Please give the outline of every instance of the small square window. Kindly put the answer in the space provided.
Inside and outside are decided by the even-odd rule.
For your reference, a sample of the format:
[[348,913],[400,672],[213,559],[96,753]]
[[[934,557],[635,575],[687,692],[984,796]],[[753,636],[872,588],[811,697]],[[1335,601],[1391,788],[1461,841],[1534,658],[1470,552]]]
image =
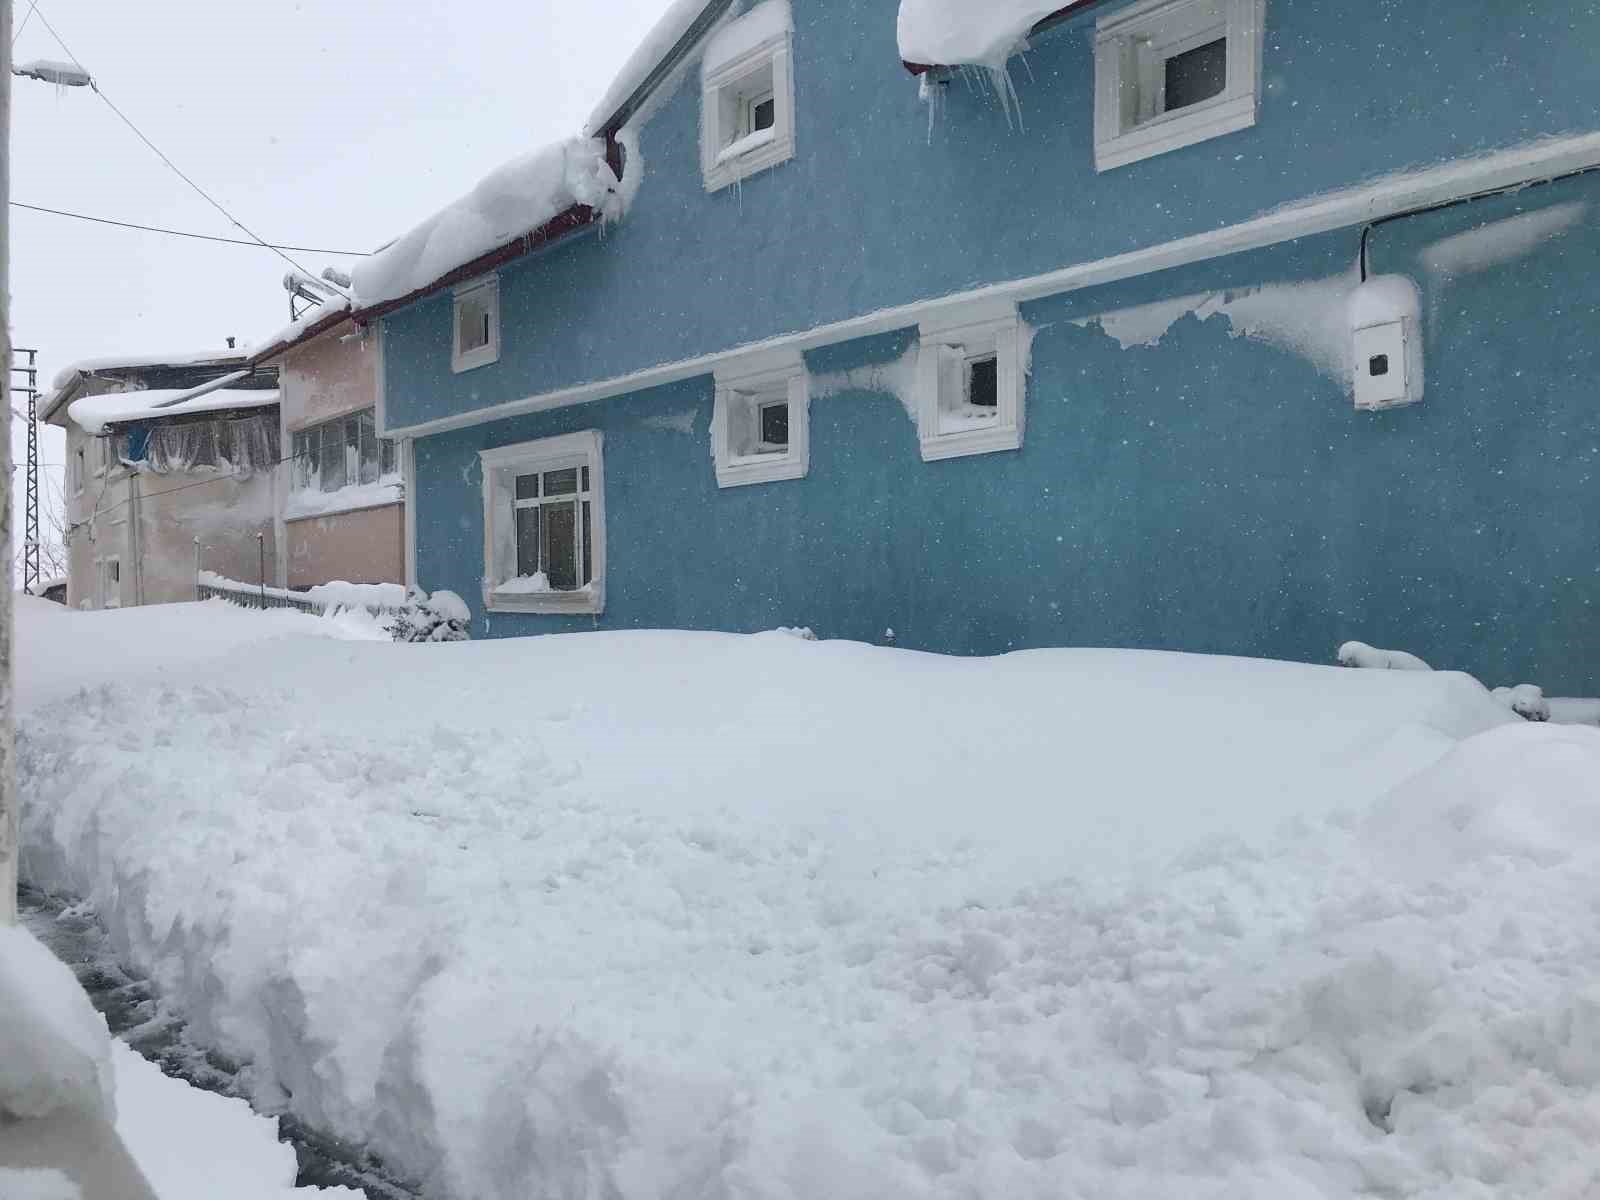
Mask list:
[[714,191],[792,158],[795,151],[791,41],[792,23],[787,4],[768,0],[723,27],[708,42],[702,58],[702,167],[707,191]]
[[499,348],[499,298],[498,279],[493,278],[464,285],[456,291],[454,298],[452,369],[456,372],[466,371],[497,361]]
[[1098,21],[1095,45],[1095,146],[1097,170],[1104,171],[1255,125],[1259,101],[1265,0],[1146,0]]
[[799,353],[772,356],[764,355],[718,372],[712,424],[713,456],[719,488],[802,478],[809,470],[809,377]]
[[1025,391],[1027,333],[1013,305],[978,307],[923,326],[918,364],[917,416],[920,448],[925,461],[1021,448]]

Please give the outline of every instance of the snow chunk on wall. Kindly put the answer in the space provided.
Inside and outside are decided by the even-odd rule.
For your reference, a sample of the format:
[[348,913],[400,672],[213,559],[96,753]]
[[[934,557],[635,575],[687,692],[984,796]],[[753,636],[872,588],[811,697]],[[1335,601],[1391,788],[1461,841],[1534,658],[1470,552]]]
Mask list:
[[617,179],[606,161],[603,141],[581,138],[554,143],[504,164],[481,181],[470,193],[437,213],[371,257],[358,262],[351,273],[359,306],[382,304],[426,287],[450,272],[534,230],[575,205],[588,205],[610,218],[621,214]]
[[66,1109],[110,1118],[114,1113],[109,1037],[105,1025],[69,969],[21,927],[0,927],[0,1118],[35,1119]]
[[1102,312],[1072,322],[1082,328],[1094,324],[1126,349],[1155,346],[1178,320],[1192,313],[1202,322],[1218,314],[1229,320],[1233,335],[1265,341],[1308,359],[1322,372],[1345,384],[1350,380],[1351,337],[1347,305],[1359,281],[1353,271],[1323,279],[1270,283],[1242,289],[1196,294]]
[[1028,33],[1036,23],[1065,6],[1063,0],[986,0],[981,4],[968,0],[901,0],[897,23],[900,57],[907,63],[931,65],[978,65],[998,69],[1024,44]]
[[1566,203],[1496,221],[1434,242],[1421,253],[1422,264],[1431,272],[1449,276],[1465,276],[1518,260],[1534,252],[1544,241],[1568,232],[1585,218],[1589,205],[1580,201]]

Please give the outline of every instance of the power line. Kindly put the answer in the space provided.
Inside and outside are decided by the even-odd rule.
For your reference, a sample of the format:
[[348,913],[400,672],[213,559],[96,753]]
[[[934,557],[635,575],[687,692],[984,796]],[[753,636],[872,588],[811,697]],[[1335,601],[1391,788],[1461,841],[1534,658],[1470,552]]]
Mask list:
[[33,0],[21,23],[17,27],[14,33],[12,44],[12,48],[15,48],[17,41],[20,37],[23,30],[33,15],[37,7],[37,0]]
[[106,218],[13,201],[9,204],[22,209],[122,228],[219,243],[260,248],[264,245],[270,249],[348,257],[365,257],[371,253],[363,251],[340,250],[281,244],[265,244],[260,242],[172,229]]
[[116,116],[159,158],[192,189],[236,227],[246,234],[257,244],[272,251],[297,271],[308,276],[313,275],[279,248],[267,242],[239,220],[187,175],[138,128],[134,123],[101,89],[88,70],[67,45],[34,0],[34,11],[63,51],[86,76],[90,76],[89,86]]

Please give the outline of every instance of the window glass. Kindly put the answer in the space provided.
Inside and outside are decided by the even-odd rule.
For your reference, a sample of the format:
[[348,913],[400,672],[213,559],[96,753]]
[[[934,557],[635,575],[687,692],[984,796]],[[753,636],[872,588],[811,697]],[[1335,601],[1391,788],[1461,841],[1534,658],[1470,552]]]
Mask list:
[[515,482],[515,498],[519,500],[532,499],[537,499],[539,495],[539,476],[535,474],[517,476]]
[[1172,112],[1210,99],[1224,92],[1227,82],[1227,42],[1224,37],[1207,44],[1167,58],[1164,65],[1165,81],[1165,96],[1164,111]]
[[578,491],[578,468],[568,468],[562,470],[547,472],[543,475],[544,494],[548,496],[571,495]]
[[322,430],[325,436],[320,437],[320,488],[324,491],[334,491],[346,485],[346,462],[344,440],[341,429],[336,426]]
[[[590,500],[583,500],[582,505],[582,582],[586,585],[592,581],[591,527],[591,504]],[[588,468],[584,468],[586,489]]]
[[541,532],[544,543],[545,557],[544,568],[551,588],[555,590],[574,590],[577,586],[577,505],[571,502],[555,504],[545,504],[539,510],[544,516]]
[[990,356],[973,360],[968,364],[966,398],[970,405],[986,408],[996,408],[998,403],[998,382],[997,357]]
[[459,352],[464,353],[483,348],[488,345],[490,338],[490,313],[487,301],[487,288],[460,296],[458,303],[458,332]]
[[759,412],[759,439],[763,450],[776,451],[787,449],[789,441],[788,403],[775,403],[762,406]]
[[765,96],[754,99],[750,102],[750,132],[754,132],[773,128],[775,124],[775,99],[770,93]]
[[391,476],[398,473],[396,445],[392,439],[380,439],[379,443],[380,451],[380,476]]
[[376,434],[374,411],[366,410],[358,415],[360,446],[359,482],[364,484],[376,482],[379,475],[379,459],[378,440]]
[[516,509],[516,550],[517,556],[516,575],[520,577],[530,577],[540,570],[539,508],[534,507]]

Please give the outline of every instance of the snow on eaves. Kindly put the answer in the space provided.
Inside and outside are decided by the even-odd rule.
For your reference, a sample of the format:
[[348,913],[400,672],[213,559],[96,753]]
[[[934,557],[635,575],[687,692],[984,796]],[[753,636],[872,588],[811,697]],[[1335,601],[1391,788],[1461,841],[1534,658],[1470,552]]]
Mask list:
[[370,308],[423,290],[454,270],[538,228],[575,205],[586,205],[609,217],[620,216],[619,182],[606,160],[603,141],[579,138],[557,142],[508,162],[487,176],[471,191],[372,256],[357,263],[352,272],[358,307]]
[[219,366],[242,365],[249,352],[248,346],[219,352],[213,349],[162,354],[128,354],[98,357],[77,361],[61,369],[52,380],[52,390],[59,390],[67,386],[77,375],[82,375],[149,368],[215,365]]
[[209,392],[188,401],[162,406],[194,389],[151,389],[80,397],[68,406],[68,416],[88,434],[100,435],[109,424],[227,410],[266,407],[278,403],[280,393],[276,390],[221,389]]
[[349,314],[353,305],[349,299],[334,298],[305,312],[289,323],[258,342],[259,349],[254,353],[257,360],[275,350],[286,349],[298,343],[311,328],[337,314]]
[[646,38],[641,42],[615,77],[601,100],[591,113],[585,125],[585,133],[596,135],[642,84],[677,43],[685,36],[707,7],[709,0],[674,0]]
[[901,0],[897,23],[898,44],[901,58],[904,63],[947,66],[970,65],[999,68],[1022,46],[1034,24],[1065,7],[1064,0],[984,0],[983,4],[964,0]]

